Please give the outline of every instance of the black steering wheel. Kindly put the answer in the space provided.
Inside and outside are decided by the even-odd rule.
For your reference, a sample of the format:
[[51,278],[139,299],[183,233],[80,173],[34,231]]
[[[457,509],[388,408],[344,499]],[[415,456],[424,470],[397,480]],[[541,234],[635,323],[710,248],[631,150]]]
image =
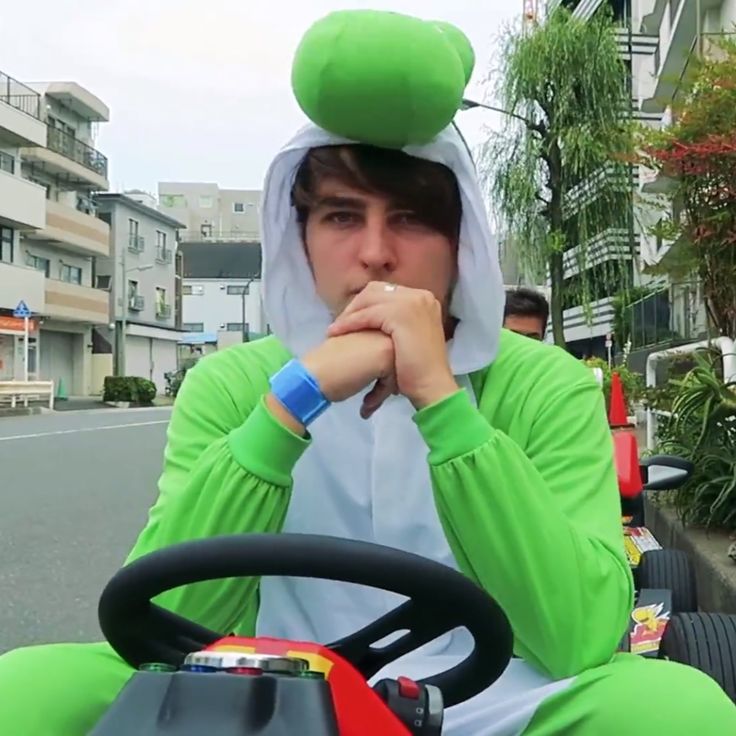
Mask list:
[[[472,697],[490,686],[504,671],[512,655],[513,638],[510,625],[502,609],[488,594],[465,576],[444,565],[413,554],[374,544],[325,536],[295,534],[258,534],[225,536],[182,543],[141,557],[117,572],[104,589],[97,609],[102,632],[116,652],[135,669],[145,662],[163,662],[179,667],[188,653],[202,649],[225,635],[212,631],[150,602],[166,590],[202,581],[235,577],[285,576],[315,578],[354,583],[397,593],[410,599],[365,628],[328,646],[353,664],[367,680],[387,664],[457,627],[466,627],[474,638],[474,649],[463,662],[422,682],[439,687],[447,708]],[[372,645],[392,634],[407,630],[399,639],[379,648]]]

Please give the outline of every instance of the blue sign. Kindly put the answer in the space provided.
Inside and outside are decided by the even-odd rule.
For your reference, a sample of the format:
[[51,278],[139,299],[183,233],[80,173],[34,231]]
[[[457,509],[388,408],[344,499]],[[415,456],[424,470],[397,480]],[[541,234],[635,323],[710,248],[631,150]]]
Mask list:
[[32,316],[32,313],[25,301],[21,300],[13,312],[13,316],[16,318],[27,318]]

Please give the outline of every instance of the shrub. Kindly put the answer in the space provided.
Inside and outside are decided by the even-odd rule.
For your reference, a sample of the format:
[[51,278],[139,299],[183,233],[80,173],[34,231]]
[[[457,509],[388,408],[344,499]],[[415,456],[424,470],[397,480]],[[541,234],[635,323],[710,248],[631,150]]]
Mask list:
[[125,377],[109,376],[105,378],[103,390],[103,401],[110,402],[129,402],[150,405],[156,397],[157,391],[155,384],[150,380],[139,377]]

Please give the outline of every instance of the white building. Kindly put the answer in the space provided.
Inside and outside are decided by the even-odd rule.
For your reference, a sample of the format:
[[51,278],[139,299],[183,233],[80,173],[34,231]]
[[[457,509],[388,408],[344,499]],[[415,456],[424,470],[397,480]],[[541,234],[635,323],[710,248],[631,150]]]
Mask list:
[[185,228],[181,235],[182,241],[207,242],[239,242],[248,241],[255,242],[260,240],[259,214],[262,191],[222,189],[215,183],[161,182],[158,188],[158,196],[161,210],[185,224]]
[[18,333],[18,325],[9,319],[12,309],[22,298],[34,313],[33,331],[29,344],[28,377],[54,380],[68,394],[89,395],[92,382],[92,328],[108,322],[108,296],[93,283],[94,260],[109,253],[109,227],[95,216],[91,193],[108,189],[106,157],[94,148],[96,125],[109,119],[109,110],[97,97],[73,82],[53,82],[26,86],[0,73],[0,329],[0,377],[24,377],[22,337]]
[[176,270],[177,233],[183,224],[150,206],[151,199],[136,191],[132,195],[115,193],[99,194],[96,199],[99,217],[109,225],[111,232],[111,258],[98,259],[96,270],[97,285],[110,291],[112,330],[108,327],[99,330],[100,344],[98,354],[110,356],[107,363],[100,358],[100,370],[97,374],[98,384],[106,374],[144,377],[154,382],[161,394],[165,387],[165,373],[177,370],[177,344],[182,335],[177,318],[177,294],[179,287]]
[[181,246],[183,261],[183,328],[189,335],[188,344],[206,343],[220,347],[257,337],[269,331],[263,309],[261,275],[261,252],[260,243],[235,243],[183,242]]

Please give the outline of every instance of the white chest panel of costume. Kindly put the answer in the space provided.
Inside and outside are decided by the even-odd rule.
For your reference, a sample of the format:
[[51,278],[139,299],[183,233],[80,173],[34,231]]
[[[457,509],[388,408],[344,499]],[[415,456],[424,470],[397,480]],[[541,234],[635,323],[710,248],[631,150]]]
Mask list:
[[[442,528],[434,501],[427,459],[428,449],[411,417],[414,411],[406,399],[394,396],[368,421],[357,419],[361,398],[355,398],[332,407],[309,428],[314,441],[295,467],[293,492],[283,532],[321,534],[373,542],[409,551],[457,569],[457,565]],[[358,630],[399,605],[404,599],[394,594],[351,584],[308,579],[271,577],[262,579],[257,635],[329,643]],[[444,736],[511,736],[521,733],[542,698],[562,688],[565,683],[553,683],[520,660],[513,660],[499,682],[472,700],[448,710]],[[372,680],[387,676],[426,677],[454,666],[472,650],[472,639],[465,630],[456,630],[389,665]]]

